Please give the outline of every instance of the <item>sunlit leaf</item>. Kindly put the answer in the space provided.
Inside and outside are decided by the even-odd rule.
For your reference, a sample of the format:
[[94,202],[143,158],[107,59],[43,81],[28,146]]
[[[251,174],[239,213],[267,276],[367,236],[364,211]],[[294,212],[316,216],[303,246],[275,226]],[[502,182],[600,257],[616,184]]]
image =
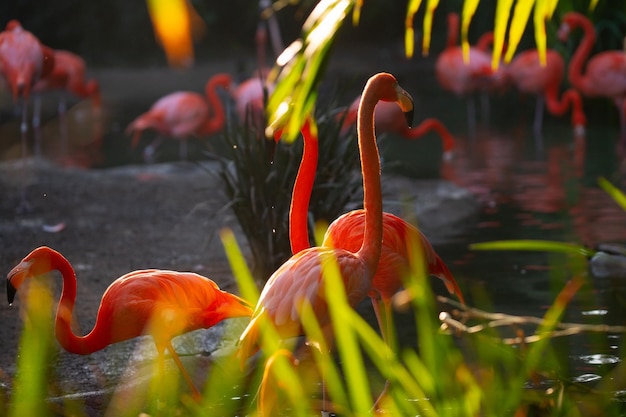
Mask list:
[[[496,10],[494,26],[494,43],[492,57],[492,68],[497,69],[499,65],[503,49],[505,36],[513,1],[514,0],[498,0]],[[518,2],[518,9],[521,2]],[[524,27],[522,25],[522,32]],[[508,46],[510,47],[510,42]]]
[[602,177],[598,178],[598,183],[601,188],[614,199],[615,202],[626,212],[626,195],[619,190],[619,189],[612,185],[609,181]]
[[199,33],[204,31],[204,24],[195,11],[195,10],[188,0],[147,0],[148,10],[153,24],[155,35],[165,51],[169,64],[174,67],[188,67],[192,65],[194,60],[193,37],[193,32]]
[[535,7],[534,18],[535,40],[541,65],[546,65],[546,51],[547,45],[545,22],[548,17],[548,0],[537,0]]
[[470,250],[505,250],[538,251],[555,252],[573,254],[585,256],[593,256],[594,251],[578,245],[560,242],[539,240],[505,240],[501,241],[494,241],[470,244]]
[[413,26],[414,16],[418,10],[421,4],[421,0],[411,0],[408,2],[405,23],[405,53],[407,58],[412,58],[414,54],[414,30]]
[[268,78],[269,82],[273,83],[277,86],[270,96],[267,106],[268,122],[267,136],[272,137],[277,129],[283,129],[283,139],[291,143],[298,137],[299,131],[305,120],[312,112],[317,96],[317,86],[325,68],[330,48],[337,31],[355,3],[355,0],[321,0],[313,10],[303,25],[301,39],[294,41],[278,59]]
[[461,33],[461,40],[464,59],[466,63],[469,61],[469,45],[468,36],[469,26],[477,8],[480,0],[465,0],[464,2],[462,14]]
[[259,291],[252,275],[247,267],[244,257],[236,241],[234,234],[231,229],[225,228],[220,231],[220,237],[236,281],[240,290],[242,297],[253,305],[257,303],[259,296]]
[[[518,1],[515,7],[510,27],[506,53],[504,59],[505,62],[510,62],[518,46],[529,19],[530,13],[535,3],[535,0],[527,0],[525,1]],[[508,0],[504,1],[500,0],[498,3],[498,11],[500,11],[500,4],[509,3],[506,7],[506,11],[502,10],[502,14],[506,13],[506,17],[498,15],[499,20],[496,24],[496,30],[500,30],[505,31],[512,2]],[[502,51],[502,47],[495,46],[494,49],[494,64],[498,64],[500,59],[496,62],[496,51]]]
[[331,254],[325,253],[320,260],[324,276],[325,297],[327,301],[330,318],[332,323],[341,323],[341,326],[334,326],[334,333],[338,352],[341,358],[345,376],[348,381],[361,381],[361,383],[348,383],[347,386],[353,408],[356,415],[368,415],[372,405],[369,385],[361,352],[353,327],[351,320],[352,307],[350,307],[337,260]]
[[434,13],[439,3],[439,0],[428,0],[427,2],[426,9],[423,22],[423,43],[422,47],[424,56],[428,55],[430,45],[432,29],[432,25]]

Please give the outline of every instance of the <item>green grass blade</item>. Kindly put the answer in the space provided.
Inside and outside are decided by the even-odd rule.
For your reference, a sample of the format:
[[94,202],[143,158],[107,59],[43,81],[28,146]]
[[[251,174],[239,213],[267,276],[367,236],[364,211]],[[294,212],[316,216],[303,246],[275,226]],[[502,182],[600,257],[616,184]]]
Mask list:
[[591,250],[579,245],[553,241],[535,240],[525,240],[509,240],[485,242],[470,244],[469,247],[472,250],[500,250],[539,251],[554,252],[578,255],[589,257],[594,255],[595,251]]
[[622,209],[626,211],[626,195],[620,190],[614,186],[607,180],[603,177],[598,178],[598,183],[601,188],[614,199],[614,200]]

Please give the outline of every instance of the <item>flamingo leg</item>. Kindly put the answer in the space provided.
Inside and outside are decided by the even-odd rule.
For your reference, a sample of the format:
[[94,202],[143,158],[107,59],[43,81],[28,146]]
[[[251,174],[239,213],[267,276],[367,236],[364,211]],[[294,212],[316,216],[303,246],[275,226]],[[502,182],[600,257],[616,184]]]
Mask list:
[[543,95],[538,95],[537,97],[535,109],[533,129],[534,133],[537,137],[541,136],[543,120],[544,111],[545,103],[545,99]]
[[474,137],[476,130],[476,108],[474,98],[472,95],[468,95],[466,99],[467,103],[467,112],[468,134],[470,137]]
[[167,344],[167,350],[169,351],[172,358],[179,369],[183,377],[189,386],[192,394],[193,399],[200,403],[202,397],[199,391],[196,387],[193,381],[183,365],[182,362],[169,341]]
[[186,161],[188,156],[188,144],[187,139],[181,139],[179,146],[179,157],[181,161]]

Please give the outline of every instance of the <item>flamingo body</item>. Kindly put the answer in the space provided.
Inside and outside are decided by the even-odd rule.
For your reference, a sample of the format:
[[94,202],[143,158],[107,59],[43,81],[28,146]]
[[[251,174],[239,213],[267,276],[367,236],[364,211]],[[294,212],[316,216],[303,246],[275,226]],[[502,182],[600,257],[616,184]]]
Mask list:
[[46,75],[52,70],[54,59],[49,48],[44,48],[38,39],[30,32],[23,29],[19,22],[13,20],[7,24],[6,29],[0,33],[0,70],[11,90],[13,98],[16,103],[20,97],[27,101],[32,87],[42,76]]
[[80,98],[84,98],[91,97],[94,109],[99,109],[101,105],[101,96],[98,82],[93,79],[86,82],[86,65],[84,59],[77,55],[69,51],[61,50],[54,50],[54,65],[51,73],[46,77],[39,80],[34,87],[34,91],[59,90],[66,91]]
[[[464,302],[462,294],[455,279],[444,262],[434,250],[425,235],[417,228],[399,217],[383,211],[383,237],[380,261],[372,283],[372,288],[369,294],[372,299],[380,297],[385,303],[389,303],[392,297],[403,285],[403,279],[410,271],[410,249],[409,242],[419,245],[423,254],[428,273],[441,279],[451,294],[456,294],[459,299]],[[327,246],[331,245],[348,250],[353,250],[359,246],[363,237],[365,212],[361,209],[346,213],[331,223],[324,237],[322,245]]]
[[[180,140],[182,145],[188,138],[214,134],[223,128],[225,121],[225,115],[223,106],[216,92],[218,86],[229,90],[231,83],[230,75],[223,73],[214,76],[209,79],[205,87],[205,96],[195,92],[181,91],[171,93],[159,99],[151,106],[150,110],[137,117],[126,129],[126,134],[133,135],[132,144],[133,148],[137,145],[143,131],[150,129],[157,131],[159,135]],[[181,158],[184,158],[183,152],[181,147]]]
[[67,259],[58,252],[44,245],[34,250],[9,272],[7,279],[8,301],[12,303],[15,293],[26,279],[58,270],[63,278],[63,288],[56,315],[55,334],[62,347],[69,352],[84,355],[103,349],[107,346],[143,335],[152,335],[160,357],[168,349],[188,382],[191,381],[171,346],[171,338],[189,331],[210,327],[227,318],[250,316],[252,310],[243,299],[221,290],[212,280],[194,273],[151,269],[134,271],[124,275],[113,282],[103,294],[94,327],[86,336],[76,336],[71,327],[77,285],[75,272]]
[[262,73],[261,75],[249,78],[240,83],[233,91],[232,96],[235,102],[235,106],[236,112],[240,121],[244,122],[248,121],[253,127],[262,128],[265,126],[265,103],[267,98],[273,89],[273,85],[268,85],[264,82],[265,78]]

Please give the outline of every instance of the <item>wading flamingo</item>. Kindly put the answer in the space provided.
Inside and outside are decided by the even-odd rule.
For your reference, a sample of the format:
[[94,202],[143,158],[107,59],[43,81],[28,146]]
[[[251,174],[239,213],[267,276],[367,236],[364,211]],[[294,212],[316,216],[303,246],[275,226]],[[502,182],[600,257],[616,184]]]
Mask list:
[[246,301],[220,289],[214,281],[194,273],[152,269],[130,272],[115,280],[103,294],[94,327],[86,336],[79,336],[73,333],[71,325],[77,287],[76,275],[69,261],[60,253],[44,245],[34,250],[9,272],[7,279],[8,302],[12,304],[16,292],[26,279],[59,270],[63,280],[62,294],[56,311],[55,332],[57,339],[63,348],[72,353],[84,355],[99,351],[112,344],[148,334],[152,335],[156,346],[162,372],[164,363],[164,354],[167,349],[192,391],[194,397],[199,398],[199,393],[172,346],[171,339],[183,333],[203,328],[210,328],[224,319],[250,316],[252,312]]
[[581,137],[585,135],[586,117],[583,109],[582,100],[578,91],[572,88],[568,89],[559,97],[560,89],[564,74],[565,64],[563,59],[557,51],[550,49],[546,50],[546,63],[542,65],[536,48],[519,53],[504,69],[508,81],[512,82],[521,93],[537,95],[537,104],[535,110],[533,129],[536,136],[541,136],[544,107],[547,103],[547,109],[552,115],[559,116],[563,115],[571,108],[572,112],[571,121],[576,136]]
[[621,139],[623,145],[626,137],[626,55],[623,50],[604,51],[588,58],[595,43],[596,35],[592,22],[585,16],[576,12],[569,12],[563,16],[561,25],[557,33],[562,42],[568,38],[572,30],[579,28],[583,29],[584,35],[573,55],[568,66],[568,78],[570,83],[585,96],[592,97],[604,97],[612,99],[617,106],[619,114]]
[[[474,101],[471,95],[478,91],[489,91],[499,87],[503,81],[500,73],[493,71],[491,63],[491,54],[475,46],[470,47],[469,54],[469,61],[465,62],[462,47],[457,45],[459,21],[458,13],[448,13],[448,32],[446,48],[437,56],[435,64],[435,75],[442,88],[466,99],[467,108],[468,129],[471,135],[475,132],[476,114]],[[481,41],[481,45],[487,45],[488,41]]]
[[158,131],[158,137],[144,151],[144,156],[147,161],[152,161],[156,147],[160,144],[164,137],[171,137],[180,140],[179,150],[181,160],[185,160],[187,156],[187,141],[189,137],[196,136],[211,135],[221,130],[225,123],[225,115],[224,108],[215,88],[220,87],[230,91],[232,81],[231,76],[225,73],[219,73],[210,78],[205,85],[205,96],[195,92],[181,91],[171,93],[161,98],[153,104],[149,111],[138,116],[126,129],[126,134],[132,135],[132,148],[136,147],[143,131],[149,129]]
[[[409,128],[401,111],[395,103],[383,102],[379,102],[375,111],[375,118],[376,134],[393,133],[409,140],[416,140],[421,138],[430,131],[436,132],[441,139],[445,158],[449,157],[455,147],[455,140],[453,136],[441,121],[435,118],[428,118],[423,120],[419,125]],[[358,106],[361,98],[357,97],[351,104],[343,121],[342,126],[342,134],[344,134],[355,125]]]
[[396,101],[401,109],[412,116],[413,104],[410,95],[400,87],[393,75],[386,73],[378,73],[369,79],[363,92],[357,123],[358,137],[364,192],[364,206],[366,211],[365,230],[359,250],[353,252],[338,248],[322,247],[313,247],[300,251],[289,259],[270,276],[261,294],[250,323],[243,332],[239,341],[239,355],[243,363],[257,350],[263,321],[271,322],[282,340],[303,334],[301,319],[302,307],[305,303],[310,306],[320,326],[327,327],[331,324],[325,295],[323,268],[335,259],[339,267],[349,304],[354,307],[367,295],[380,258],[382,238],[382,194],[380,180],[380,163],[374,128],[374,110],[378,101]]
[[[92,103],[92,114],[98,119],[101,109],[101,97],[99,83],[94,79],[86,80],[86,65],[84,59],[70,51],[62,50],[54,50],[54,65],[51,73],[37,82],[32,91],[37,93],[34,98],[33,125],[36,135],[36,145],[40,147],[41,137],[41,94],[47,91],[60,90],[61,94],[58,105],[58,112],[62,147],[65,148],[67,141],[67,127],[66,123],[67,95],[72,94],[81,99],[90,98]],[[95,120],[93,140],[98,147],[102,138],[99,134],[102,129],[98,125],[101,121]]]
[[[38,38],[30,32],[23,29],[20,23],[16,20],[12,20],[7,23],[5,30],[0,33],[0,73],[4,78],[11,91],[14,102],[17,106],[21,100],[21,121],[20,126],[22,158],[26,158],[28,151],[27,141],[28,131],[28,121],[27,112],[30,93],[33,86],[39,79],[48,75],[52,70],[54,63],[54,56],[51,49],[42,45]],[[26,192],[23,188],[20,204],[17,208],[18,212],[29,211],[29,206],[26,197]]]

